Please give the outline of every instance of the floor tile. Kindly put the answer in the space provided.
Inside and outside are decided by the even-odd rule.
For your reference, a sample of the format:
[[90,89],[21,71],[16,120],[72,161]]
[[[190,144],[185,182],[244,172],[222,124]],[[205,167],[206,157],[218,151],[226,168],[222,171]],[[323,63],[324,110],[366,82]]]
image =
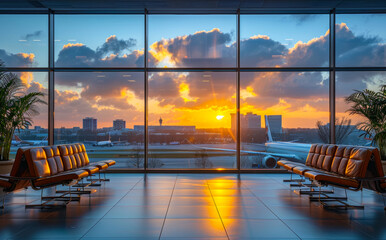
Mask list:
[[235,239],[258,238],[256,239],[265,238],[275,238],[286,239],[297,238],[297,235],[292,231],[280,220],[269,220],[247,219],[223,219],[224,224],[227,232],[230,239]]
[[157,218],[161,219],[166,217],[165,216],[167,211],[167,206],[148,205],[134,206],[121,206],[120,205],[112,207],[104,217],[105,218]]
[[222,223],[220,219],[166,219],[164,228],[163,229],[161,237],[170,238],[174,237],[181,238],[201,238],[226,237],[226,234]]
[[264,206],[217,206],[217,208],[220,214],[221,218],[238,219],[278,219],[276,215],[272,213],[273,212],[266,207]]
[[122,237],[147,237],[154,238],[159,236],[162,226],[164,219],[110,219],[104,218],[99,221],[93,228],[88,231],[85,237],[99,237],[109,239],[107,238]]
[[310,238],[333,239],[369,239],[370,235],[365,233],[364,230],[357,227],[349,220],[283,220],[289,228],[290,228],[301,238]]
[[173,206],[170,206],[168,211],[167,218],[178,218],[183,219],[200,218],[198,219],[213,218],[211,219],[219,218],[219,215],[216,207],[214,206],[177,206],[171,205]]

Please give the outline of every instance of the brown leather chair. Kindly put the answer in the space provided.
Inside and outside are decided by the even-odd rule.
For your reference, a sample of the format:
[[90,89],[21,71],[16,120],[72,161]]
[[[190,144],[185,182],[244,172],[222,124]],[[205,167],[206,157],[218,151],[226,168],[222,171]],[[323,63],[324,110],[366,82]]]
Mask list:
[[[49,163],[54,161],[51,154],[50,158],[50,162],[47,158],[46,151],[40,147],[35,148],[31,148],[26,150],[24,154],[26,158],[30,175],[35,178],[31,183],[31,184],[34,189],[39,189],[59,185],[64,185],[79,181],[81,179],[89,176],[88,172],[81,169],[77,170],[69,171],[58,172],[57,167],[58,166],[51,168],[55,171],[51,171]],[[69,166],[67,161],[67,167]],[[65,168],[66,171],[66,165]]]

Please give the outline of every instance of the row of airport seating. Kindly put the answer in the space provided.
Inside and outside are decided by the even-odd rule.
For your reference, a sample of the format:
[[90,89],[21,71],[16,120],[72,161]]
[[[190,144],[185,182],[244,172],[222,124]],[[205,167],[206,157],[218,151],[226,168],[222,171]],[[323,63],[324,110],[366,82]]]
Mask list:
[[[96,162],[90,162],[84,144],[72,144],[70,145],[65,145],[25,148],[19,148],[16,155],[14,164],[9,175],[0,175],[0,186],[3,190],[3,192],[8,193],[20,189],[31,187],[36,190],[42,190],[42,189],[59,185],[74,185],[85,178],[90,177],[102,171],[115,164],[115,160],[107,160]],[[73,190],[66,193],[73,193]],[[102,180],[100,177],[98,180]]]
[[[325,144],[313,144],[309,151],[305,164],[286,160],[282,160],[278,161],[278,165],[283,167],[292,173],[297,174],[310,180],[317,186],[333,186],[356,191],[365,188],[375,191],[382,194],[386,192],[386,180],[384,176],[379,150],[371,147],[348,146]],[[322,206],[328,206],[324,201]],[[324,198],[331,202],[331,198]],[[345,205],[347,208],[349,205]]]

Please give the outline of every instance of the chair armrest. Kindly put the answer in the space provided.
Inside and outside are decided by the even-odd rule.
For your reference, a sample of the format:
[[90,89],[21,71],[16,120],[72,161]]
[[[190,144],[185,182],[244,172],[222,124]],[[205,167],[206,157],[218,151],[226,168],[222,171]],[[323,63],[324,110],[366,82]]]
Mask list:
[[0,178],[12,180],[30,180],[32,181],[38,179],[38,177],[17,177],[6,175],[0,175]]
[[371,181],[369,182],[373,181],[377,181],[386,180],[386,176],[382,177],[375,177],[355,178],[353,179],[360,181],[364,181],[368,182]]

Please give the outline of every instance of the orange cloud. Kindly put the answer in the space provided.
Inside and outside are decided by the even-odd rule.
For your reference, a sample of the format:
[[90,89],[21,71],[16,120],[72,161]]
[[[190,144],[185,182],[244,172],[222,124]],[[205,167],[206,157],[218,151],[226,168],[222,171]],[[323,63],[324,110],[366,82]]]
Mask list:
[[[288,53],[291,54],[295,51],[299,50],[300,49],[306,49],[311,45],[317,42],[326,42],[328,39],[329,31],[328,31],[324,34],[326,35],[319,36],[321,37],[314,38],[305,43],[301,42],[303,41],[298,41],[294,46],[294,47],[289,49]],[[307,53],[307,51],[304,51],[304,53]]]
[[20,78],[24,85],[25,84],[29,89],[30,85],[30,84],[33,80],[34,79],[33,74],[32,72],[21,72],[20,74]]
[[35,57],[36,56],[32,53],[19,53],[16,55],[20,56],[29,62],[33,62],[33,61]]
[[185,102],[196,102],[198,98],[191,97],[189,94],[190,94],[190,89],[189,84],[182,82],[184,83],[180,83],[179,88],[179,92],[181,97],[184,101]]
[[249,38],[252,39],[262,39],[269,40],[270,38],[270,37],[266,35],[262,35],[258,34],[260,35],[255,35]]
[[75,44],[71,43],[69,43],[65,45],[64,44],[63,49],[64,49],[72,47],[78,47],[85,46],[85,44],[79,43],[73,43]]
[[116,39],[116,35],[111,35],[110,37],[106,38],[105,42],[107,43],[108,42],[111,40]]

